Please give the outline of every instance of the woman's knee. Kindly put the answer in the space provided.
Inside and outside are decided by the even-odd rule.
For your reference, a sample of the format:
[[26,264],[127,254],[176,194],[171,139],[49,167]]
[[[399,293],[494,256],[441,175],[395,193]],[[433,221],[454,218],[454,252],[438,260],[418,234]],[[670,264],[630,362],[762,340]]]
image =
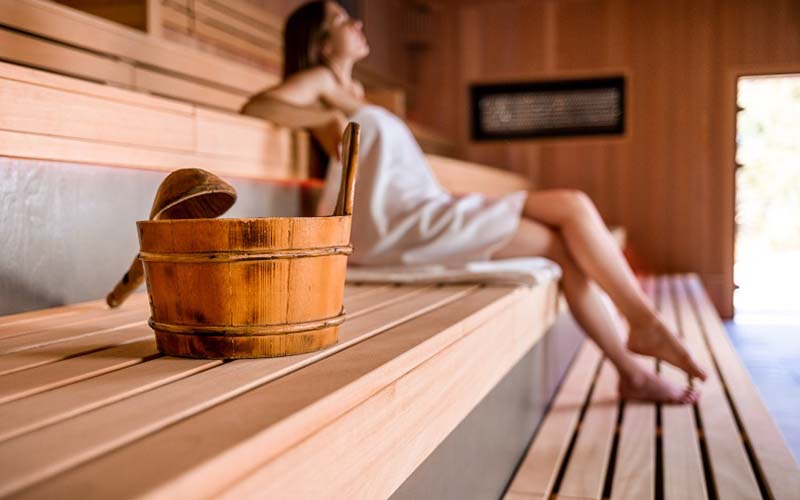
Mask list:
[[564,201],[569,210],[571,219],[585,220],[587,218],[600,217],[599,213],[591,197],[584,191],[576,189],[566,189],[564,192]]

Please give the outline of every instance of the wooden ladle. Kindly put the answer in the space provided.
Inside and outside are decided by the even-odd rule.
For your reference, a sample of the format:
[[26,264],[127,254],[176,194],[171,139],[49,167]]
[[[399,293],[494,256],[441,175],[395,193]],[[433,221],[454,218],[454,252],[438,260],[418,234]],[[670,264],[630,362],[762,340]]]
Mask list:
[[347,125],[343,135],[342,160],[343,167],[340,188],[333,216],[353,215],[353,208],[354,189],[358,163],[359,147],[360,127],[359,123],[351,122]]
[[[229,184],[217,176],[202,169],[188,168],[174,171],[163,180],[158,190],[150,214],[150,220],[167,219],[214,218],[223,214],[233,205],[237,197],[235,189]],[[107,296],[106,301],[111,308],[118,307],[143,282],[143,265],[137,256],[121,280]]]

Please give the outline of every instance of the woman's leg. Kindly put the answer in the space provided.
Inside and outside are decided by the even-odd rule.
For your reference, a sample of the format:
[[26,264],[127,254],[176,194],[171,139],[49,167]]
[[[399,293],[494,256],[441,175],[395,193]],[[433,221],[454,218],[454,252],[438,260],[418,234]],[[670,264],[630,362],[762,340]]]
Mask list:
[[606,227],[590,198],[580,191],[564,189],[530,192],[524,208],[524,215],[558,230],[563,238],[569,252],[583,271],[606,291],[628,320],[630,327],[628,347],[632,351],[662,359],[686,371],[689,375],[705,380],[706,373],[693,359],[680,341],[659,317],[654,307],[642,290],[626,259]]
[[559,234],[546,226],[529,219],[523,219],[512,241],[505,247],[495,254],[493,258],[504,258],[528,256],[543,256],[558,262],[563,272],[562,285],[566,299],[576,320],[587,334],[601,349],[618,370],[620,374],[620,392],[623,397],[677,403],[695,402],[698,396],[693,390],[674,386],[659,378],[653,373],[641,367],[623,344],[619,333],[621,328],[619,319],[606,302],[600,289],[586,275],[573,259]]

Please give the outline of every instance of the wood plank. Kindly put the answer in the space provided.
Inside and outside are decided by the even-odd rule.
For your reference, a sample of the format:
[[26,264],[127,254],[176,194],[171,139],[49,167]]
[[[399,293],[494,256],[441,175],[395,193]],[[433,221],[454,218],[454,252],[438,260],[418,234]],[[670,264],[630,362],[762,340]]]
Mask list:
[[618,378],[616,370],[609,360],[604,360],[594,388],[589,406],[580,425],[576,443],[570,456],[565,475],[558,491],[559,496],[600,499],[602,495],[618,414]]
[[211,0],[199,0],[194,3],[194,7],[197,17],[214,24],[235,36],[248,39],[262,46],[264,50],[272,52],[279,62],[282,57],[282,48],[283,42],[281,34],[282,23],[277,26],[271,26],[254,21],[245,14],[236,11],[242,2],[231,2],[221,3]]
[[[233,482],[220,491],[221,498],[240,498],[259,494],[264,484],[270,484],[264,495],[276,498],[337,498],[341,491],[347,498],[387,498],[461,421],[480,400],[538,340],[550,323],[546,318],[546,308],[552,309],[552,302],[544,300],[550,285],[533,291],[541,293],[518,300],[503,311],[497,312],[442,351],[382,389],[359,406],[254,473]],[[378,434],[382,437],[368,456],[349,444],[358,436]],[[349,474],[323,465],[343,455],[345,461],[355,465]],[[319,481],[299,481],[313,470],[320,470],[323,474]],[[411,328],[400,328],[388,335],[413,335]],[[364,357],[371,346],[365,345]],[[334,486],[324,492],[327,483]],[[410,444],[408,436],[416,436]],[[492,349],[485,348],[491,342]]]
[[[692,405],[661,405],[662,425],[664,496],[666,500],[708,499],[703,469],[703,465]],[[666,323],[676,332],[682,331],[677,327],[675,311],[669,291],[669,285],[665,276],[659,276],[657,280],[657,303],[661,314]],[[666,380],[678,386],[686,386],[688,380],[685,373],[663,362],[659,364],[661,376]]]
[[729,393],[736,412],[746,432],[746,438],[752,448],[759,468],[768,485],[769,494],[775,499],[794,499],[800,489],[800,469],[773,418],[769,413],[751,379],[734,349],[715,310],[703,288],[698,276],[690,273],[686,278],[685,284],[698,311],[705,338],[716,361],[722,381]]
[[702,386],[702,393],[697,405],[702,423],[703,436],[708,450],[710,466],[714,481],[714,486],[718,498],[727,499],[743,499],[760,498],[760,492],[735,420],[717,373],[712,359],[703,339],[700,323],[683,282],[685,278],[679,275],[669,277],[670,287],[680,319],[680,325],[688,347],[702,366],[706,367],[708,377]]
[[430,164],[439,182],[448,190],[456,193],[479,192],[494,195],[500,195],[519,190],[527,190],[532,187],[529,180],[517,174],[502,169],[431,154],[427,154],[426,158]]
[[540,426],[528,451],[509,488],[509,492],[517,494],[537,494],[547,498],[551,493],[553,485],[577,424],[581,409],[587,397],[598,370],[598,365],[602,358],[601,352],[593,342],[587,340],[583,344]]
[[2,79],[0,83],[0,105],[4,111],[0,117],[0,128],[11,131],[35,133],[61,137],[140,146],[185,152],[194,150],[193,116],[166,110],[140,107],[107,99]]
[[69,358],[148,338],[152,336],[152,332],[144,323],[112,331],[106,331],[99,335],[91,335],[56,343],[46,345],[0,356],[0,375],[5,375],[52,363]]
[[291,130],[260,119],[242,115],[219,112],[198,108],[195,112],[197,152],[206,155],[247,159],[267,164],[292,165]]
[[[494,326],[489,320],[516,303],[524,318],[531,318],[531,301],[517,301],[536,292],[492,287],[472,294],[368,341],[362,342],[334,356],[253,391],[126,447],[24,492],[27,496],[47,495],[47,491],[63,491],[92,484],[92,493],[100,497],[114,496],[123,491],[134,495],[146,492],[167,497],[179,493],[187,495],[218,495],[214,488],[230,488],[230,481],[239,484],[240,476],[247,473],[242,463],[254,467],[265,462],[267,467],[259,472],[274,479],[260,482],[260,496],[276,498],[303,497],[295,491],[270,492],[263,488],[310,488],[305,497],[324,498],[332,495],[374,498],[388,496],[428,452],[426,443],[434,443],[461,419],[473,402],[460,394],[480,394],[500,374],[495,356],[523,350],[538,339],[538,329],[502,330],[505,321]],[[458,344],[462,349],[447,348],[486,324],[478,343]],[[149,480],[138,479],[132,474],[121,474],[120,463],[141,463],[134,474]],[[312,474],[318,481],[290,480],[292,474]],[[408,426],[425,429],[410,444]],[[454,352],[471,358],[440,358],[436,353]],[[185,452],[192,436],[210,436],[193,444],[191,453]],[[164,461],[143,463],[139,456],[158,456]],[[497,350],[485,350],[486,342],[500,342]],[[371,453],[364,453],[359,441],[366,439]],[[286,475],[275,473],[273,466],[292,472]],[[433,366],[437,371],[416,371],[421,366]],[[443,384],[436,375],[452,373]],[[209,470],[213,470],[214,484],[208,484]],[[538,305],[552,304],[551,300],[535,300]],[[552,283],[545,292],[549,295],[556,291]],[[485,374],[483,366],[498,370]],[[373,439],[379,431],[386,438]],[[455,401],[446,395],[453,390]],[[269,460],[280,454],[281,460]]]
[[[611,500],[653,500],[656,496],[656,416],[657,408],[655,404],[641,401],[625,401],[623,407],[623,416],[611,489]],[[640,285],[648,296],[653,297],[655,283],[652,276],[640,278]],[[639,363],[655,373],[657,365],[656,360],[649,357],[634,355]]]
[[245,104],[249,98],[246,94],[233,92],[217,89],[185,79],[139,67],[134,67],[133,72],[133,88],[154,94],[191,103],[195,103],[237,112]]
[[151,37],[137,30],[44,0],[17,0],[13,2],[0,2],[0,18],[7,25],[81,47],[94,50],[101,46],[103,51],[120,58],[135,61],[166,70],[181,73],[194,78],[252,94],[278,81],[278,77],[237,63],[165,40]]
[[[656,416],[657,408],[655,404],[639,401],[625,401],[623,408],[623,417],[611,491],[611,500],[624,499],[638,500],[643,499],[652,499],[656,497],[656,450],[657,428]],[[641,287],[651,299],[655,296],[655,280],[651,275],[639,278]],[[637,360],[649,370],[656,371],[657,364],[655,359],[643,356],[636,356]]]
[[[79,419],[71,419],[10,440],[0,450],[0,461],[5,464],[0,470],[0,495],[13,492],[98,456],[251,390],[263,384],[306,366],[395,326],[460,298],[476,288],[467,286],[434,289],[427,293],[344,323],[341,329],[339,342],[326,350],[289,357],[252,360],[237,360],[200,373],[196,375],[90,412]],[[42,443],[48,443],[47,448],[42,448]],[[8,457],[18,457],[11,462]]]
[[222,360],[203,360],[165,356],[122,369],[68,385],[62,388],[41,393],[23,399],[0,405],[0,419],[3,423],[0,433],[0,442],[9,439],[136,395],[213,367],[222,364]]
[[269,163],[263,164],[253,161],[225,158],[218,158],[190,153],[173,152],[126,145],[110,144],[92,141],[35,134],[0,130],[0,155],[12,157],[69,162],[83,164],[129,167],[160,171],[171,171],[189,165],[211,171],[219,175],[256,179],[288,179],[292,177],[291,166]]
[[[656,430],[656,409],[654,404],[640,401],[626,401],[624,407],[623,418],[611,492],[611,499],[642,500],[655,499]],[[645,364],[655,372],[655,363],[651,360]]]
[[[17,328],[26,332],[41,329],[40,325],[57,324],[52,321],[57,318],[66,319],[79,315],[90,318],[98,314],[103,314],[108,311],[108,307],[104,299],[100,299],[67,305],[0,316],[0,337],[17,335]],[[145,292],[133,293],[129,298],[118,310],[127,310],[140,307],[147,302]]]
[[132,75],[133,69],[131,65],[111,58],[10,31],[0,27],[0,57],[4,60],[36,67],[97,81],[107,82],[130,87],[132,83]]
[[194,18],[194,27],[192,35],[199,40],[215,45],[233,53],[264,64],[268,66],[281,65],[282,54],[275,51],[271,44],[265,44],[267,48],[250,38],[238,36],[220,26],[214,20],[199,16]]
[[[0,441],[122,399],[220,364],[219,360],[195,360],[163,357],[104,375],[86,380],[5,405],[0,405],[0,420],[5,423],[0,433]],[[376,287],[372,286],[354,287],[346,287],[345,301],[353,312],[348,315],[349,320],[421,292],[427,287]],[[149,339],[153,333],[149,329],[143,338],[141,332],[121,332],[129,335],[139,333],[135,340]],[[103,335],[101,340],[110,343],[112,335]],[[1,362],[14,355],[0,358]],[[353,294],[353,289],[364,288]],[[361,300],[354,303],[353,298]]]
[[0,377],[0,404],[8,402],[63,386],[139,363],[158,354],[153,337],[146,339],[99,351],[36,368]]
[[149,311],[143,308],[139,310],[115,311],[109,311],[109,314],[96,317],[88,320],[78,319],[67,321],[60,325],[41,329],[36,331],[0,339],[0,353],[8,354],[25,350],[78,338],[97,335],[139,325],[145,325]]
[[49,72],[30,68],[0,61],[0,78],[28,83],[33,85],[116,101],[141,107],[173,112],[189,116],[193,114],[195,107],[191,105],[160,97],[152,96],[146,94],[108,85],[103,85]]

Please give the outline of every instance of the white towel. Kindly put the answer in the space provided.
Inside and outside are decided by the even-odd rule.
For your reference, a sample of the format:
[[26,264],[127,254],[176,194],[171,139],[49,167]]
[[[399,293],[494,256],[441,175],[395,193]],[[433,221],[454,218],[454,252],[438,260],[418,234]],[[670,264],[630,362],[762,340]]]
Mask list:
[[[428,265],[464,266],[467,262],[487,260],[510,240],[518,226],[527,192],[521,191],[494,198],[478,193],[456,196],[449,193],[438,183],[421,149],[403,121],[380,106],[366,105],[357,111],[349,118],[361,125],[359,164],[355,189],[351,238],[354,250],[349,263],[368,266]],[[341,163],[332,161],[317,210],[317,215],[329,215],[334,210],[341,177]]]
[[515,285],[525,285],[532,287],[560,279],[563,272],[557,263],[542,257],[531,257],[529,258],[516,258],[487,261],[470,262],[462,266],[450,267],[443,265],[405,266],[348,266],[346,279],[348,283],[359,283],[440,284],[469,283]]

